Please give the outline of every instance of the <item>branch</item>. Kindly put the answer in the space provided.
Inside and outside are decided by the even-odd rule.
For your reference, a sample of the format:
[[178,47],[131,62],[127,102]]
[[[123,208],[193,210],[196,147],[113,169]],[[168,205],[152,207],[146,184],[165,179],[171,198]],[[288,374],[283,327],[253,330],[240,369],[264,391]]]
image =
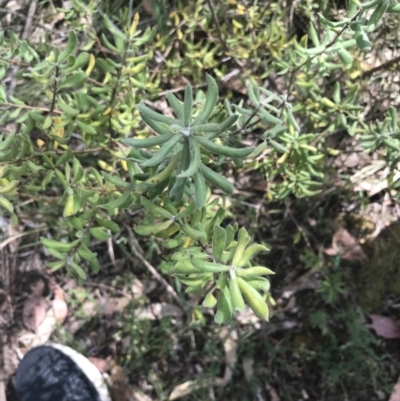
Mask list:
[[[42,157],[44,155],[51,156],[62,155],[66,153],[66,151],[46,151],[48,152],[39,153],[29,156],[22,158],[18,158],[13,160],[2,162],[5,164],[13,164],[33,159],[38,157]],[[106,149],[102,147],[97,147],[95,148],[90,148],[79,150],[72,151],[72,155],[90,153],[96,153]]]
[[[326,45],[325,50],[332,46],[340,37],[343,33],[349,26],[363,11],[364,10],[361,10],[351,18],[342,28],[331,41],[331,42]],[[322,53],[318,53],[309,58],[305,61],[293,69],[290,78],[288,87],[287,92],[289,94],[294,79],[294,75],[309,62],[321,54]]]
[[367,78],[376,72],[382,69],[386,70],[387,69],[391,67],[392,65],[400,62],[400,56],[398,56],[379,65],[367,71],[364,71],[361,75],[361,79]]
[[[133,254],[137,258],[143,263],[155,279],[161,283],[165,288],[166,290],[179,305],[184,309],[185,309],[181,299],[180,298],[173,288],[143,256],[143,251],[140,246],[132,230],[129,226],[125,224],[125,228],[128,230],[129,236],[129,244]],[[136,262],[138,260],[132,259]]]

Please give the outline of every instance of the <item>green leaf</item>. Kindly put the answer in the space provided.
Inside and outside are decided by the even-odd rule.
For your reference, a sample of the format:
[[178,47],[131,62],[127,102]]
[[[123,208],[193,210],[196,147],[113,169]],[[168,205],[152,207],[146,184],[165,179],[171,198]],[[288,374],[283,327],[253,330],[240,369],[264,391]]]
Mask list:
[[59,108],[68,116],[73,117],[79,114],[79,110],[76,109],[65,103],[60,96],[57,103]]
[[[198,171],[200,167],[201,161],[201,155],[198,143],[196,141],[192,136],[189,136],[188,140],[190,145],[190,163],[188,169],[178,175],[178,178],[185,177],[191,177],[195,175]],[[187,146],[182,149],[187,151]]]
[[211,75],[207,74],[208,89],[206,98],[204,106],[201,112],[192,124],[193,126],[203,124],[208,121],[213,111],[217,101],[218,97],[218,85],[214,79]]
[[317,31],[316,30],[313,23],[311,22],[310,21],[308,32],[308,34],[314,45],[316,47],[320,46],[320,44]]
[[71,266],[72,270],[83,280],[84,280],[88,277],[87,276],[85,272],[77,263],[73,262],[72,261]]
[[51,268],[52,273],[53,272],[58,270],[65,266],[66,262],[67,261],[58,261],[54,262],[46,262],[46,265]]
[[110,236],[107,232],[103,227],[94,227],[89,229],[90,232],[93,237],[101,241],[104,241],[110,238]]
[[146,167],[150,167],[155,166],[159,164],[165,160],[168,156],[170,156],[171,151],[175,148],[179,141],[180,141],[181,137],[178,133],[172,137],[160,148],[158,152],[154,154],[151,158],[143,163],[142,162],[142,166]]
[[116,186],[127,190],[131,190],[132,188],[132,184],[115,175],[111,175],[103,171],[101,173],[104,177],[106,181]]
[[356,32],[356,43],[360,50],[364,51],[368,51],[372,49],[372,46],[370,42],[367,34],[359,28],[358,29]]
[[174,112],[178,118],[181,124],[184,125],[184,118],[183,116],[184,112],[183,105],[172,92],[167,92],[167,97],[168,101]]
[[142,139],[128,138],[122,140],[122,142],[129,146],[139,148],[151,148],[163,144],[173,137],[175,135],[172,133],[170,134],[162,135],[149,137],[147,138]]
[[195,200],[196,208],[199,209],[203,208],[203,206],[205,206],[207,198],[207,188],[206,186],[204,177],[202,172],[201,171],[197,171],[194,175],[193,180],[194,180],[195,192]]
[[195,126],[191,128],[191,133],[220,133],[221,131],[220,125],[215,123],[206,123],[208,124],[203,124]]
[[119,225],[113,221],[111,220],[101,219],[99,219],[97,220],[100,225],[113,232],[120,232],[121,230]]
[[9,200],[2,196],[0,196],[0,207],[2,207],[11,213],[13,213],[13,206]]
[[260,95],[258,89],[259,88],[254,87],[250,82],[247,86],[248,94],[250,100],[253,104],[254,106],[258,108],[260,105]]
[[68,74],[72,72],[77,70],[83,66],[87,64],[88,61],[90,56],[89,53],[85,52],[83,52],[79,54],[75,60],[73,65],[67,68],[63,69],[63,73],[66,74]]
[[210,290],[204,299],[203,303],[201,304],[205,307],[210,308],[214,308],[217,303],[217,300],[213,294],[214,289]]
[[77,43],[77,39],[75,34],[74,31],[70,30],[68,36],[68,40],[66,48],[63,51],[59,56],[58,58],[58,62],[60,63],[67,59],[72,52],[74,52],[76,48]]
[[78,239],[69,243],[57,241],[52,239],[48,239],[41,236],[40,240],[45,247],[55,249],[56,251],[63,252],[69,252],[81,241]]
[[87,76],[84,72],[80,71],[79,71],[74,74],[69,76],[59,84],[58,89],[69,89],[77,86],[82,84],[86,81],[88,77]]
[[279,143],[271,139],[269,139],[269,143],[273,148],[276,151],[282,153],[289,153],[289,150],[285,147]]
[[107,210],[111,210],[117,208],[121,208],[122,206],[126,206],[127,208],[131,202],[131,194],[130,192],[126,192],[121,196],[114,200],[110,202],[105,204],[99,205],[99,207]]
[[368,21],[368,26],[372,25],[376,27],[380,21],[387,10],[391,2],[390,0],[384,0],[380,2],[380,3],[375,9]]
[[341,61],[345,64],[352,64],[353,60],[352,56],[351,55],[346,49],[342,48],[338,50],[338,55]]
[[220,294],[217,305],[217,309],[214,320],[218,324],[222,324],[228,322],[232,319],[233,309],[232,301],[231,296],[229,289],[227,285],[225,285]]
[[233,184],[226,179],[226,178],[215,172],[211,169],[203,164],[200,164],[200,169],[203,174],[204,178],[209,182],[219,188],[223,191],[228,194],[232,194],[234,190],[234,188]]
[[153,121],[166,124],[168,125],[177,124],[177,121],[173,119],[162,114],[156,112],[151,109],[144,104],[138,104],[137,107],[143,120],[147,123],[150,121]]
[[79,120],[76,120],[77,125],[86,133],[90,135],[96,135],[97,133],[96,129],[90,125],[83,122]]
[[229,157],[237,158],[241,158],[246,157],[252,153],[255,147],[244,147],[239,149],[226,146],[222,145],[218,145],[213,142],[208,140],[203,137],[196,137],[196,140],[204,147],[210,151],[214,153]]
[[213,231],[212,246],[213,256],[216,262],[220,262],[222,257],[222,254],[225,248],[226,236],[226,230],[218,225],[214,225]]
[[1,134],[0,137],[0,150],[4,150],[5,149],[11,145],[15,138],[15,133],[10,133],[4,140],[4,134]]
[[93,253],[88,247],[83,244],[82,243],[78,249],[78,254],[84,259],[88,261],[90,261],[96,258],[96,253]]
[[118,37],[124,41],[127,41],[127,36],[112,22],[106,14],[104,14],[103,17],[103,21],[105,26],[109,31],[109,32]]
[[167,210],[157,205],[153,202],[147,199],[146,197],[142,196],[141,199],[141,203],[144,208],[150,213],[155,216],[164,218],[169,219],[172,217],[172,214]]
[[193,99],[192,88],[190,84],[186,86],[185,93],[183,109],[183,119],[184,127],[190,127],[191,123],[192,111],[192,103]]

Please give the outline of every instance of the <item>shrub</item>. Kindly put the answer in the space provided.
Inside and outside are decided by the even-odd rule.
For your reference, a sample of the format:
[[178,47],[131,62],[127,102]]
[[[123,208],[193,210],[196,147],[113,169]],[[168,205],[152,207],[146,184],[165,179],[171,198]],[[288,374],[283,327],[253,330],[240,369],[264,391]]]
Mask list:
[[[205,68],[215,68],[215,76],[220,77],[225,73],[224,66],[215,67],[215,59],[228,56],[241,67],[248,79],[248,100],[218,102],[218,84],[211,75],[207,75],[207,95],[199,90],[194,97],[192,86],[187,84],[182,102],[170,91],[166,95],[176,118],[160,114],[146,105],[146,98],[157,94],[163,75],[186,63],[180,56],[161,73],[151,75],[147,63],[157,48],[164,49],[169,38],[157,36],[155,29],[138,30],[139,15],[122,30],[107,16],[103,16],[104,31],[99,35],[88,25],[86,34],[79,32],[74,17],[95,13],[94,4],[86,6],[77,1],[68,13],[72,28],[63,51],[46,40],[34,46],[9,31],[0,37],[1,65],[0,73],[4,78],[12,66],[19,66],[15,79],[39,89],[38,97],[8,94],[4,85],[0,87],[0,99],[3,111],[0,121],[6,128],[0,143],[0,205],[16,223],[20,214],[24,212],[47,225],[52,231],[53,238],[41,237],[42,243],[55,260],[47,263],[53,271],[63,268],[83,281],[87,276],[87,264],[95,274],[101,269],[97,256],[90,248],[92,239],[103,242],[119,231],[125,217],[131,224],[131,211],[144,208],[145,215],[134,230],[143,237],[152,235],[161,240],[166,270],[187,286],[187,293],[204,292],[203,305],[217,309],[215,320],[219,324],[229,321],[235,311],[243,310],[246,302],[259,318],[268,319],[268,302],[272,302],[268,278],[271,270],[253,261],[254,256],[269,247],[252,242],[248,232],[236,224],[224,224],[225,210],[210,192],[216,187],[226,195],[234,192],[234,185],[218,171],[218,166],[231,160],[238,169],[244,166],[265,169],[269,181],[268,198],[280,201],[293,197],[313,197],[331,180],[326,174],[325,158],[338,152],[326,146],[324,138],[335,130],[344,129],[351,135],[360,135],[364,146],[369,152],[384,146],[388,166],[397,164],[399,148],[397,116],[391,107],[384,122],[366,122],[358,98],[357,84],[344,89],[338,80],[326,91],[326,77],[339,71],[351,77],[362,53],[372,49],[368,36],[377,28],[385,12],[399,12],[399,6],[387,2],[372,1],[363,5],[350,1],[347,17],[336,22],[321,14],[314,15],[306,6],[307,15],[319,19],[308,24],[308,35],[288,41],[280,24],[271,24],[269,42],[262,59],[271,66],[261,74],[262,64],[257,63],[250,72],[240,62],[249,58],[267,38],[259,27],[264,14],[258,5],[249,6],[250,26],[256,36],[256,45],[249,43],[249,34],[237,35],[234,40],[210,49],[185,41],[189,53],[202,49],[189,68],[200,81]],[[288,74],[287,95],[276,95],[279,91],[265,89],[260,83],[273,69],[278,76]],[[197,14],[205,28],[211,27],[212,14],[206,9]],[[236,13],[234,26],[237,32],[246,29],[237,17],[241,12],[238,5],[235,11],[229,6],[228,13]],[[243,139],[254,141],[257,147],[243,147]],[[218,36],[223,39],[228,33],[217,26]],[[188,34],[198,26],[189,21]],[[172,13],[176,25],[181,16]]]

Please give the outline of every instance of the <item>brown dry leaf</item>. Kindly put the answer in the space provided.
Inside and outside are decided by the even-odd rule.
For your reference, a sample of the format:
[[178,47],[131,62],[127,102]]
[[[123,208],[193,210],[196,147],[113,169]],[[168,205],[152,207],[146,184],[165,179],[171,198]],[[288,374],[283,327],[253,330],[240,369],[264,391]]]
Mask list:
[[371,180],[358,183],[357,185],[353,187],[353,191],[356,192],[364,191],[367,192],[367,196],[370,197],[374,196],[388,187],[388,180],[384,180],[376,179],[372,180],[371,178]]
[[130,389],[129,381],[123,368],[118,365],[113,364],[110,371],[110,377],[111,383],[110,388],[112,399],[120,401],[131,401],[130,393],[131,387]]
[[189,380],[175,387],[172,391],[168,399],[170,401],[183,397],[201,388],[216,386],[225,386],[232,379],[234,366],[237,361],[237,347],[238,335],[236,330],[229,330],[225,327],[222,327],[218,333],[224,345],[225,355],[225,364],[224,378],[206,379],[195,381]]
[[152,15],[154,15],[153,8],[150,0],[143,0],[142,3],[142,5],[146,12]]
[[399,377],[397,382],[391,394],[389,401],[400,401],[400,377]]
[[35,294],[31,294],[26,300],[23,309],[22,316],[25,327],[34,332],[36,332],[40,325],[44,320],[46,316],[47,307],[47,303],[45,299],[41,297],[36,296]]
[[129,401],[152,401],[152,399],[148,396],[144,394],[143,393],[143,392],[137,389],[132,389],[132,392],[131,392]]
[[57,324],[56,318],[54,316],[54,312],[52,308],[48,308],[45,318],[38,328],[37,332],[36,333],[34,345],[33,343],[32,346],[41,345],[47,342],[49,339],[55,328]]
[[[381,160],[371,162],[371,164],[360,170],[355,173],[350,179],[354,184],[353,191],[357,192],[360,191],[366,191],[368,196],[371,197],[375,195],[388,187],[389,183],[388,178],[390,174],[390,169],[385,167],[385,163]],[[393,182],[397,181],[400,177],[400,172],[396,171],[394,175],[390,180]]]
[[266,388],[270,396],[270,400],[273,401],[280,401],[280,397],[278,395],[276,391],[271,385],[267,384],[266,383]]
[[133,285],[132,283],[131,289],[133,296],[134,299],[136,300],[141,298],[144,294],[144,288],[143,284],[140,280],[135,277],[133,280]]
[[52,306],[54,314],[54,316],[59,323],[62,324],[65,320],[68,314],[68,308],[66,302],[65,302],[63,293],[62,289],[58,286],[53,289],[54,293],[54,298],[52,302]]
[[[18,247],[21,241],[21,237],[29,233],[23,233],[23,226],[20,225],[15,227],[11,222],[8,226],[8,238],[6,242],[8,242],[8,245],[11,253],[16,253],[18,249]],[[1,244],[0,246],[0,250],[2,248]]]
[[182,309],[172,304],[162,303],[155,303],[146,307],[142,307],[135,310],[135,316],[140,319],[157,320],[167,316],[172,316],[178,318],[182,317],[183,313]]
[[254,375],[254,359],[252,358],[246,357],[243,359],[242,366],[245,377],[245,379],[250,383]]
[[244,95],[247,95],[247,89],[244,80],[240,78],[241,74],[241,72],[240,68],[236,68],[232,70],[227,74],[221,78],[221,81],[227,88],[240,93]]
[[231,379],[233,375],[233,370],[235,365],[237,361],[237,348],[238,334],[236,330],[230,330],[226,327],[222,327],[219,332],[219,336],[223,342],[225,354],[225,369],[223,378],[216,378],[218,385],[223,386],[227,385]]
[[183,383],[175,387],[172,391],[168,399],[168,401],[176,400],[192,393],[192,392],[210,385],[210,381],[199,382],[195,382],[190,380],[188,381]]
[[365,253],[356,238],[351,235],[346,229],[339,225],[338,224],[332,239],[332,247],[324,249],[324,253],[330,256],[334,256],[339,255],[345,260],[354,261],[365,261],[368,259]]
[[400,328],[396,322],[391,318],[375,314],[370,314],[369,316],[373,322],[371,324],[367,324],[366,327],[371,328],[376,332],[376,335],[385,339],[396,339],[400,338]]
[[252,183],[251,187],[254,191],[265,192],[268,190],[270,184],[268,181],[264,180],[262,181],[257,181],[253,183]]
[[0,383],[0,401],[6,401],[6,389],[5,382],[1,380]]
[[100,311],[104,316],[108,317],[112,317],[115,313],[121,312],[126,308],[131,300],[131,296],[125,296],[127,297],[115,298],[102,299],[101,304],[102,307]]
[[235,319],[241,324],[244,325],[253,325],[255,329],[260,329],[261,327],[261,323],[260,319],[256,316],[255,315],[251,308],[246,305],[245,309],[237,314]]

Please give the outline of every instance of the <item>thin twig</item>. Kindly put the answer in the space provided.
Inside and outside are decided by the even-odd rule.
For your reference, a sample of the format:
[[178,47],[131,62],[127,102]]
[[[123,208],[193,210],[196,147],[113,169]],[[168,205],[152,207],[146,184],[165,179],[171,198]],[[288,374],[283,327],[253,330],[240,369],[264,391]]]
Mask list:
[[[228,56],[230,51],[230,50],[222,34],[222,32],[217,15],[216,16],[215,8],[213,2],[213,0],[207,0],[207,2],[210,8],[212,15],[214,23],[215,23],[219,39],[222,45],[224,51]],[[235,63],[240,69],[243,75],[247,76],[248,74],[247,73],[244,69],[244,65],[239,62],[235,57],[231,56],[230,56]]]
[[308,234],[301,224],[299,224],[297,220],[294,216],[290,208],[290,205],[286,205],[287,209],[287,211],[289,215],[299,231],[303,234],[303,237],[306,243],[307,247],[311,250],[313,249],[311,243],[309,239]]
[[229,51],[229,48],[226,43],[224,38],[223,37],[220,25],[219,26],[219,21],[216,14],[213,2],[212,0],[207,0],[207,2],[210,8],[211,12],[217,31],[220,41],[226,53],[227,52]]
[[[30,110],[41,111],[47,113],[51,112],[50,111],[50,109],[41,107],[29,106],[22,104],[18,104],[7,102],[2,102],[1,104],[0,102],[0,106],[5,105],[3,106],[7,106],[19,108]],[[62,114],[62,112],[58,110],[53,110],[53,113],[56,114]]]
[[43,226],[33,230],[20,233],[12,235],[0,243],[0,250],[15,240],[24,236],[39,232],[44,230],[48,227],[47,226]]
[[[85,285],[85,286],[94,287],[92,288],[100,287],[110,291],[111,292],[115,292],[120,294],[126,297],[131,297],[133,296],[125,291],[119,289],[112,286],[106,285],[102,283],[94,282],[87,282],[86,280]],[[104,268],[104,265],[101,266]]]
[[58,83],[59,74],[60,70],[59,71],[59,66],[57,66],[55,71],[53,85],[53,92],[51,104],[50,109],[50,115],[53,115],[57,99],[57,95]]
[[24,40],[28,38],[30,34],[33,18],[35,14],[37,6],[38,0],[31,0],[31,2],[29,8],[23,33],[22,34],[22,39]]
[[151,77],[150,78],[150,82],[153,82],[158,72],[161,67],[162,63],[166,63],[166,56],[167,58],[174,45],[174,42],[171,42],[169,46],[167,47],[165,51],[161,56],[161,61],[156,67],[152,73]]
[[[39,153],[29,156],[22,158],[18,158],[13,160],[2,162],[5,164],[12,164],[21,162],[33,159],[38,157],[42,157],[45,155],[49,156],[54,155],[62,155],[68,152],[66,151],[60,151],[56,150],[58,151],[49,151],[41,153]],[[80,150],[76,150],[72,151],[73,156],[74,155],[79,154],[92,153],[96,153],[106,149],[102,147],[97,147],[95,148],[89,148]]]
[[30,67],[30,64],[21,61],[11,60],[7,59],[3,57],[0,57],[0,61],[3,61],[8,63],[11,64],[24,67]]
[[364,71],[361,75],[361,77],[362,79],[366,78],[370,76],[376,72],[382,69],[385,70],[392,66],[392,65],[400,62],[400,56],[398,56],[379,65],[367,71]]
[[[352,17],[350,21],[347,22],[331,41],[331,42],[326,45],[325,49],[327,49],[332,46],[333,46],[343,33],[356,18],[360,15],[363,10],[360,10],[359,12]],[[294,77],[296,73],[297,72],[309,62],[313,60],[315,58],[321,54],[317,53],[293,69],[291,73],[288,87],[287,92],[289,95],[292,84],[293,86]]]
[[[28,38],[31,30],[32,22],[34,16],[36,11],[38,0],[31,0],[23,32],[21,36],[21,40],[24,40]],[[12,70],[12,75],[11,73],[12,78],[10,82],[9,89],[9,94],[13,96],[14,92],[16,84],[16,74],[17,74],[19,70],[19,66],[14,66]]]
[[129,236],[129,244],[134,256],[138,258],[146,267],[155,279],[161,283],[165,287],[167,291],[178,304],[183,308],[184,308],[182,301],[178,295],[173,288],[143,256],[143,252],[132,230],[129,226],[125,224],[126,229],[128,230]]
[[[163,91],[158,94],[160,98],[161,97],[166,96],[168,92],[175,93],[183,91],[186,89],[186,86],[181,86],[179,87],[174,88],[164,91]],[[208,86],[205,84],[199,84],[197,85],[193,85],[192,87],[193,89],[202,88]]]
[[5,388],[5,384],[3,380],[1,380],[0,383],[0,401],[6,401]]
[[[2,8],[0,8],[0,13],[4,13],[13,15],[17,16],[26,20],[27,18],[27,16],[20,12],[14,11],[8,9]],[[32,21],[32,24],[48,32],[57,34],[57,32],[41,24],[34,21]],[[1,3],[0,5],[1,7]]]

